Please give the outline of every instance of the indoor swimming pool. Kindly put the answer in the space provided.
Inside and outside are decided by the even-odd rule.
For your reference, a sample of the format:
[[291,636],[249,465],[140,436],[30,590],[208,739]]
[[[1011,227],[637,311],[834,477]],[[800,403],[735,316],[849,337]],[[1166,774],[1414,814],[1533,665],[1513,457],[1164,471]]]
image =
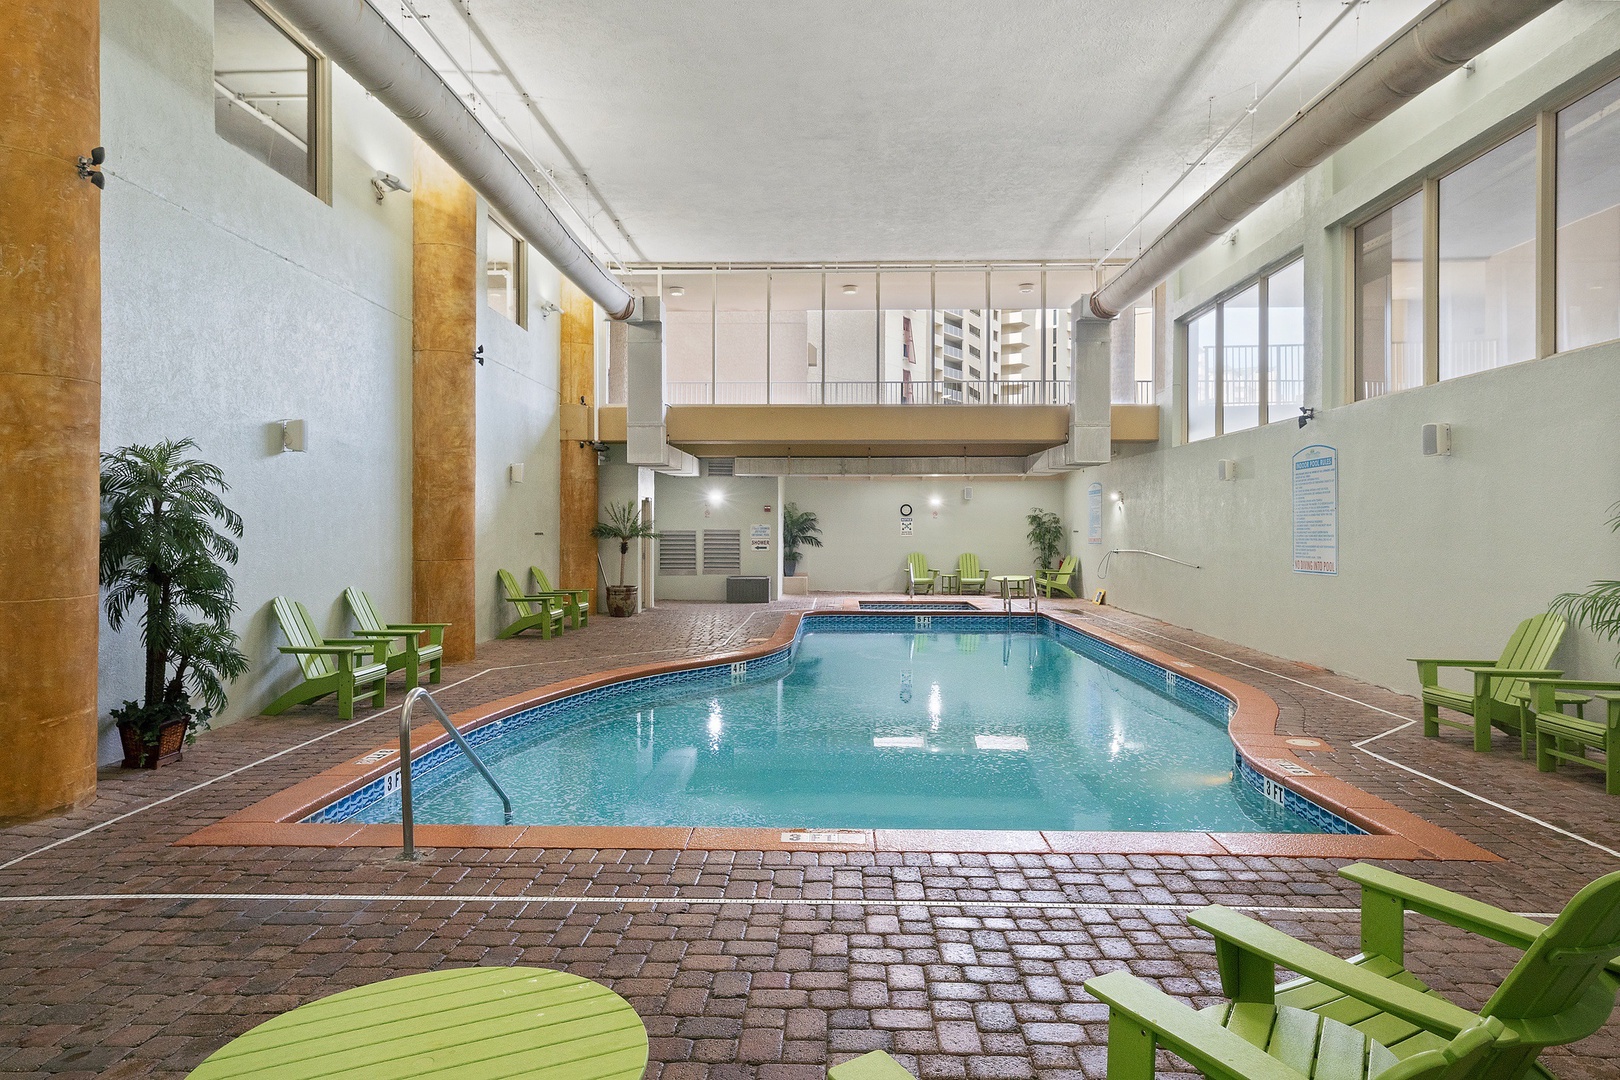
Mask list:
[[[807,620],[791,647],[748,662],[657,675],[560,699],[473,730],[468,737],[514,801],[512,824],[759,826],[795,829],[1012,829],[1126,831],[1320,832],[1357,830],[1295,797],[1287,808],[1259,777],[1238,764],[1225,729],[1232,703],[1213,690],[1049,620],[1028,616],[838,616]],[[502,808],[488,785],[453,747],[443,746],[417,759],[412,773],[417,823],[503,823]],[[397,770],[309,816],[313,822],[401,820]]]

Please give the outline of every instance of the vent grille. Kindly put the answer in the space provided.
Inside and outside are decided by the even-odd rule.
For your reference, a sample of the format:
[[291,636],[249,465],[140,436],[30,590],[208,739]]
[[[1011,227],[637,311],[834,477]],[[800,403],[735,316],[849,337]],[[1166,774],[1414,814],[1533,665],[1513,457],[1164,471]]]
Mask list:
[[728,575],[739,574],[741,569],[741,530],[703,530],[703,574],[708,575]]
[[695,531],[666,531],[660,533],[659,548],[659,573],[666,575],[694,576],[697,572],[697,536]]
[[708,476],[734,476],[735,460],[732,456],[724,458],[714,458],[706,459]]

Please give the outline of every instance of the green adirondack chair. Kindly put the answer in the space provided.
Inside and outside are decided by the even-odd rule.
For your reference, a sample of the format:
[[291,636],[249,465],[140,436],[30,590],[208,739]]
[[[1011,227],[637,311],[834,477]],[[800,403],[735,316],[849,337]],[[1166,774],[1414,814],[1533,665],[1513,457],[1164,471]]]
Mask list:
[[[1604,773],[1606,794],[1620,796],[1620,681],[1527,680],[1532,695],[1531,714],[1527,728],[1533,732],[1538,771],[1554,772],[1561,760],[1598,768]],[[1604,715],[1600,720],[1568,715],[1562,709],[1564,693],[1571,691],[1588,694],[1604,702]],[[1588,747],[1604,754],[1602,762],[1585,757]]]
[[570,625],[575,628],[583,627],[587,624],[591,601],[591,589],[565,590],[553,590],[544,570],[537,566],[530,566],[530,572],[535,591],[531,595],[540,595],[562,600]]
[[337,693],[339,718],[346,720],[353,719],[357,687],[373,688],[358,696],[370,699],[375,708],[385,706],[387,639],[323,639],[303,604],[278,595],[272,602],[273,612],[289,644],[280,647],[281,653],[296,656],[305,680],[280,696],[263,711],[268,715],[277,715],[296,705],[314,701],[329,694]]
[[[1348,1024],[1376,1040],[1402,1060],[1439,1048],[1485,1019],[1497,1019],[1504,1029],[1481,1080],[1510,1080],[1548,1075],[1535,1061],[1542,1048],[1583,1040],[1604,1026],[1614,1008],[1620,973],[1620,871],[1598,879],[1577,892],[1550,927],[1375,866],[1357,864],[1341,869],[1340,875],[1361,885],[1361,954],[1346,962],[1260,922],[1218,905],[1194,911],[1188,921],[1215,936],[1217,962],[1226,996],[1235,1002],[1296,1007]],[[1477,1015],[1435,993],[1404,968],[1405,913],[1422,914],[1523,951],[1521,957]],[[1274,986],[1277,965],[1298,973],[1300,978]]]
[[[1438,737],[1440,724],[1474,731],[1474,750],[1490,751],[1492,725],[1520,736],[1522,753],[1526,746],[1529,690],[1524,680],[1536,677],[1548,678],[1562,675],[1562,671],[1546,667],[1566,631],[1565,619],[1555,614],[1542,613],[1520,622],[1497,660],[1412,658],[1419,670],[1425,737]],[[1440,686],[1437,673],[1440,667],[1462,667],[1474,675],[1473,693]],[[1440,716],[1441,707],[1471,716],[1470,722],[1454,721]]]
[[907,595],[915,596],[919,592],[932,593],[935,582],[934,571],[928,566],[926,557],[921,553],[914,552],[907,555]]
[[[387,664],[389,671],[404,670],[408,687],[418,686],[421,664],[429,665],[429,683],[436,684],[442,682],[443,634],[449,623],[386,623],[382,621],[365,590],[349,587],[344,594],[346,603],[356,623],[355,637],[363,639],[381,638],[388,643]],[[421,644],[422,634],[428,634],[428,644]],[[397,640],[403,643],[396,647],[393,642]]]
[[1057,570],[1043,570],[1038,572],[1035,578],[1035,587],[1049,598],[1058,593],[1071,598],[1077,597],[1078,584],[1075,580],[1079,572],[1077,556],[1064,557]]
[[1485,1080],[1504,1028],[1499,1020],[1487,1019],[1463,1031],[1449,1043],[1402,1060],[1364,1033],[1343,1023],[1296,1008],[1256,1003],[1228,1003],[1198,1012],[1124,971],[1115,971],[1086,981],[1085,989],[1110,1006],[1107,1054],[1107,1080],[1150,1080],[1156,1073],[1156,1050],[1162,1048],[1178,1055],[1211,1080],[1472,1080]]
[[497,572],[504,600],[513,605],[517,613],[517,618],[497,635],[502,639],[512,638],[529,629],[538,628],[544,640],[564,632],[564,616],[563,605],[553,597],[524,594],[518,587],[515,579],[509,571],[503,569]]
[[982,568],[977,555],[969,553],[958,556],[958,590],[965,594],[972,591],[983,595],[988,578],[987,572]]

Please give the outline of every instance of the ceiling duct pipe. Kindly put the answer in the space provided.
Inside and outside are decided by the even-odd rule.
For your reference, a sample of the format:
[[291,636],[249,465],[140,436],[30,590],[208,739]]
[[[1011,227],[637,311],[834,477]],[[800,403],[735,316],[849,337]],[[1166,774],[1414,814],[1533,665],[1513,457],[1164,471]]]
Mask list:
[[1111,319],[1286,186],[1455,69],[1553,6],[1559,0],[1440,0],[1379,47],[1246,156],[1155,239],[1151,245],[1091,296],[1091,312],[1100,319]]
[[443,79],[394,27],[365,0],[274,0],[276,10],[411,128],[497,210],[501,216],[559,270],[614,319],[626,319],[634,307],[633,297],[560,221],[519,168]]

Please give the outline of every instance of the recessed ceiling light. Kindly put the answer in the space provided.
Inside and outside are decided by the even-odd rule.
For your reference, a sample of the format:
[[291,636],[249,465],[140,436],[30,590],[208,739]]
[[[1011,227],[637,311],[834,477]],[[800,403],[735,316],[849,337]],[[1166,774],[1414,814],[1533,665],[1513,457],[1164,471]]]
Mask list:
[[671,286],[668,290],[669,295],[673,297],[680,297],[685,295],[685,291],[684,287],[678,286]]
[[846,284],[841,288],[844,295],[856,295],[859,290],[859,286],[856,284]]
[[1019,291],[1021,294],[1028,295],[1034,292],[1035,287],[1034,283],[1024,282],[1019,285]]

